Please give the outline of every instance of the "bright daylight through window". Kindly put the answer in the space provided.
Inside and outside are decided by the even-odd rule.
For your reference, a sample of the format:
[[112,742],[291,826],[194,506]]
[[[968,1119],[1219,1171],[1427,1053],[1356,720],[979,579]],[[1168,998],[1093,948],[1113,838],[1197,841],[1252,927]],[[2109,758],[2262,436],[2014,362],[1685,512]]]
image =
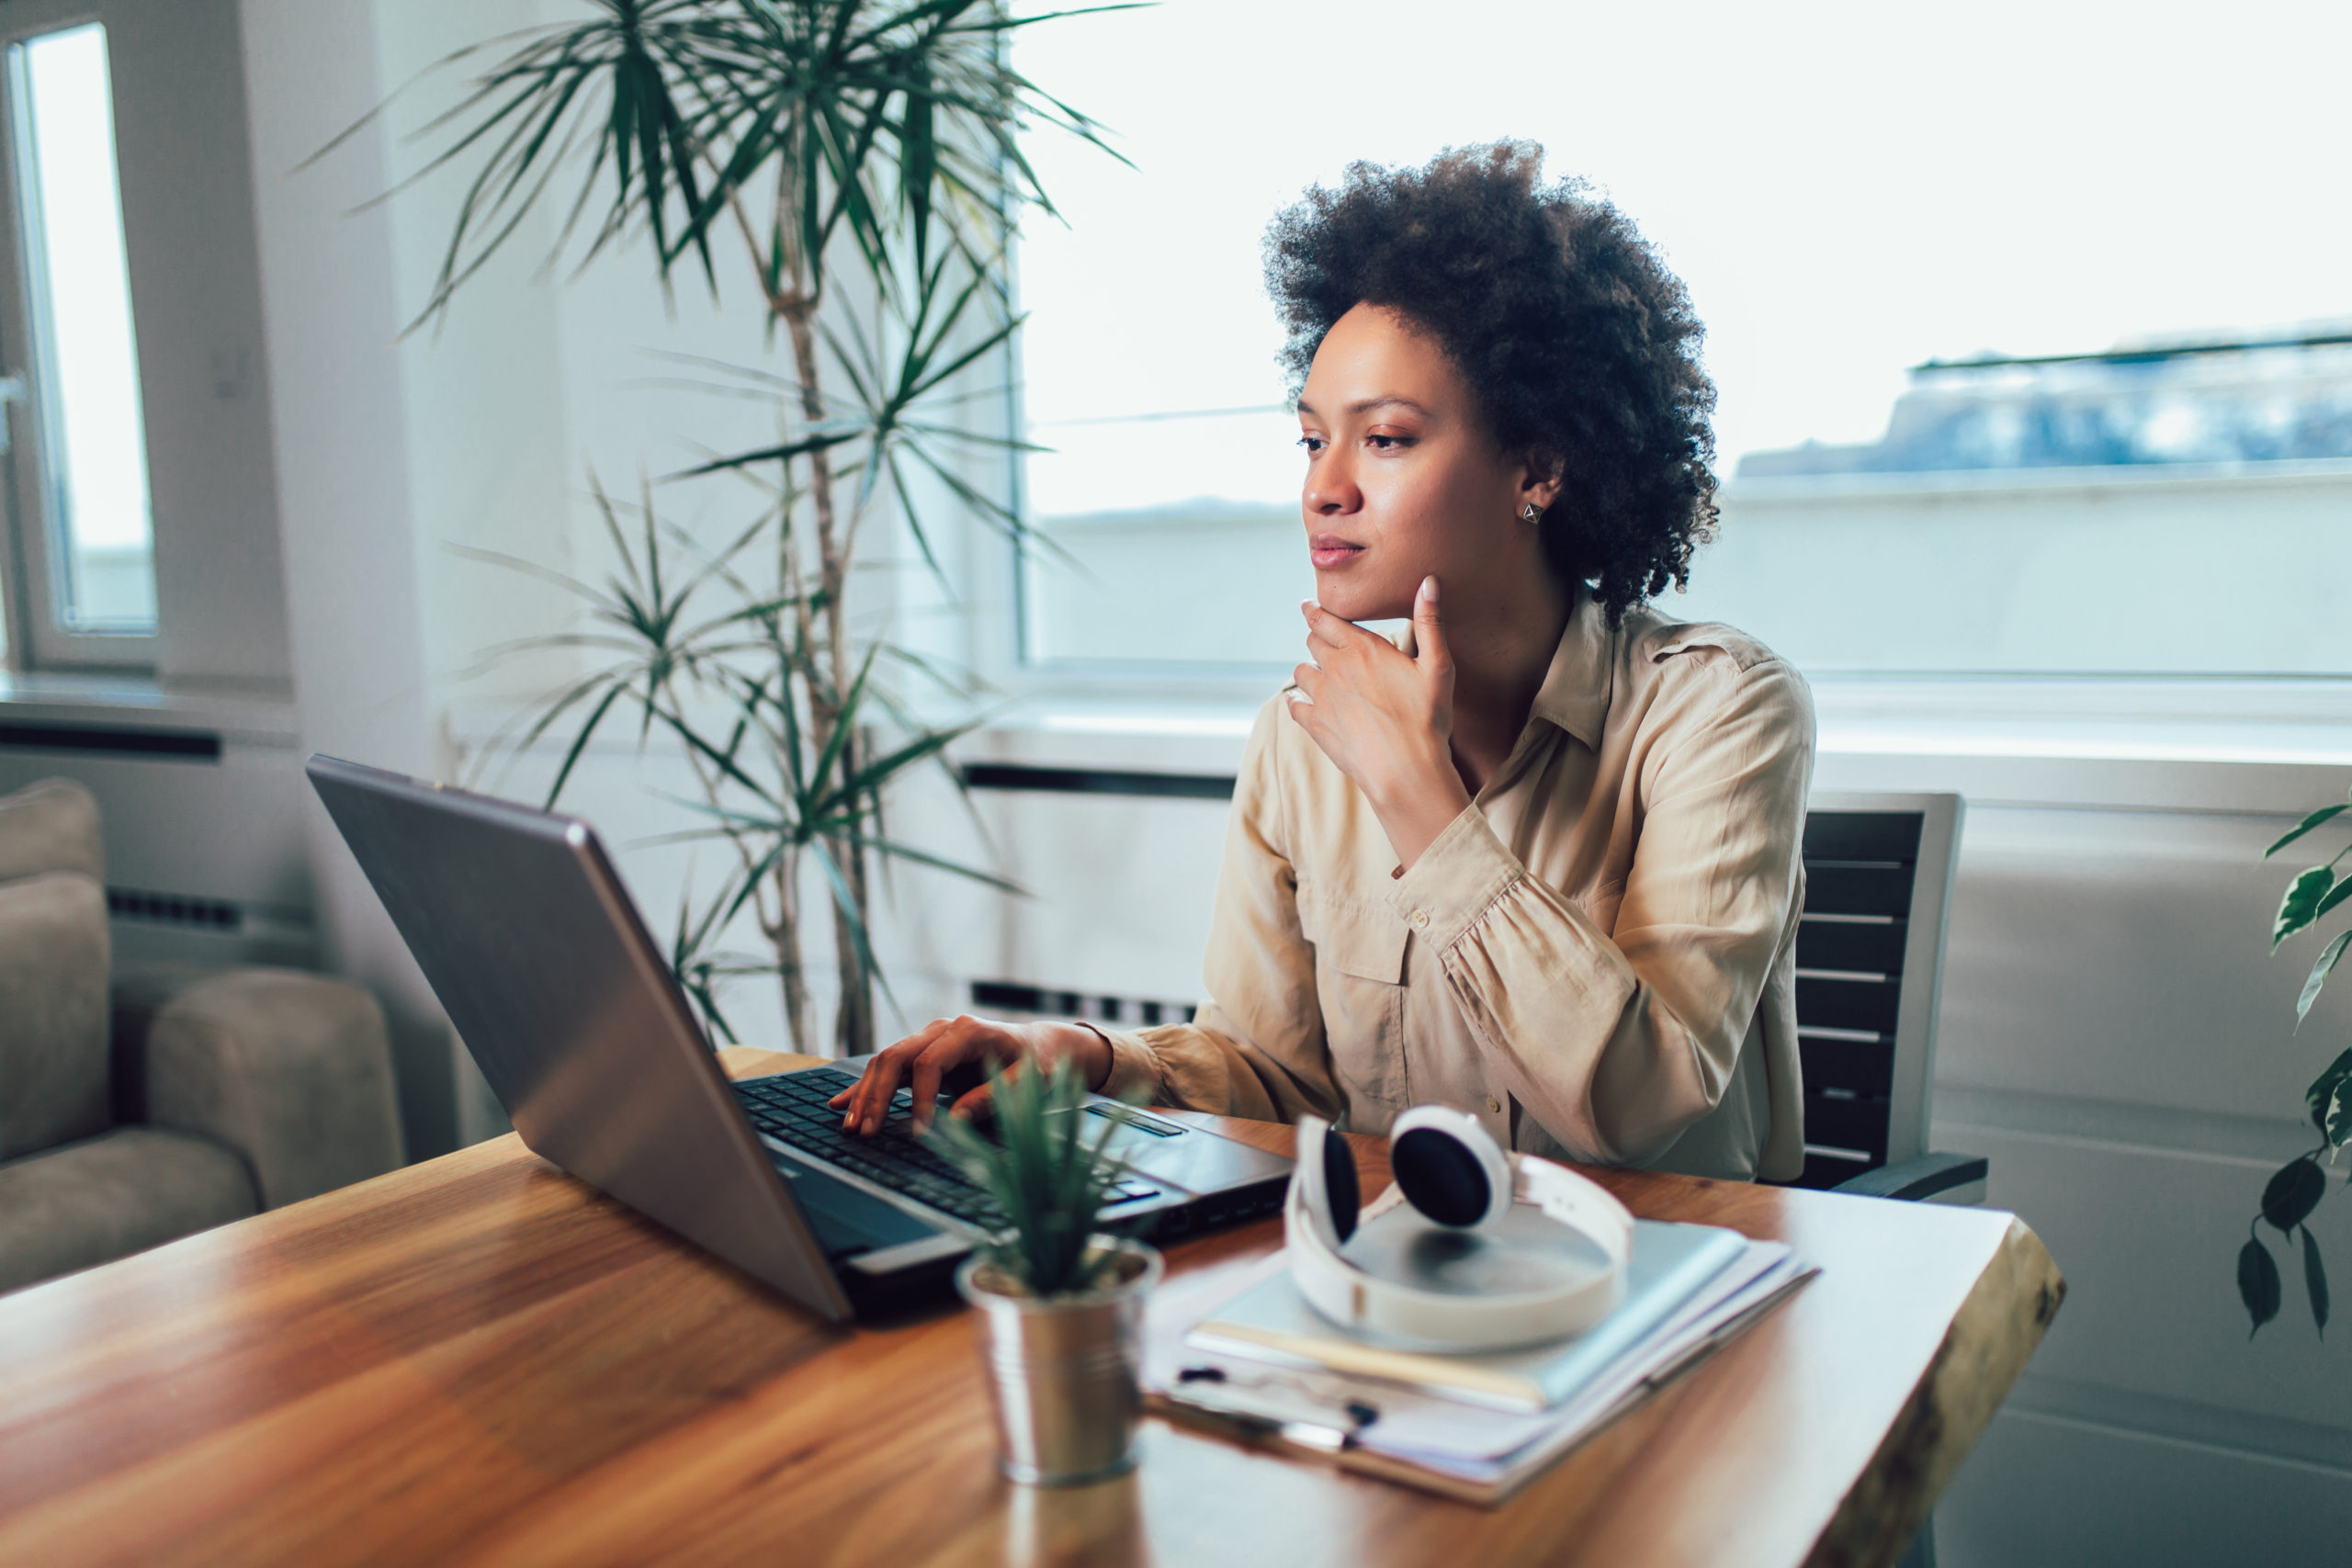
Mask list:
[[152,634],[156,621],[148,471],[117,167],[105,29],[92,23],[12,44],[7,59],[26,302],[31,334],[30,391],[38,432],[41,532],[28,552],[39,580],[32,611],[69,633]]
[[1116,82],[1117,91],[1080,106],[1107,120],[1134,171],[1042,135],[1033,152],[1070,227],[1033,217],[1020,249],[1028,429],[1027,516],[1088,569],[1038,559],[1024,573],[1023,657],[1050,667],[1290,665],[1299,654],[1298,599],[1312,589],[1296,510],[1302,460],[1273,356],[1280,339],[1261,288],[1259,240],[1272,211],[1356,158],[1417,165],[1443,146],[1519,136],[1547,148],[1547,175],[1584,176],[1625,210],[1690,287],[1717,385],[1723,528],[1667,613],[1732,621],[1815,671],[2338,673],[2352,670],[2352,629],[2333,605],[2352,560],[2352,203],[2344,200],[2337,64],[2352,48],[2352,10],[2311,3],[2199,7],[1996,4],[1959,10],[1846,5],[1567,8],[1525,0],[1480,6],[1432,28],[1426,5],[1374,0],[1347,7],[1186,0],[1155,9],[1074,19],[1025,35],[1015,62],[1039,80]]

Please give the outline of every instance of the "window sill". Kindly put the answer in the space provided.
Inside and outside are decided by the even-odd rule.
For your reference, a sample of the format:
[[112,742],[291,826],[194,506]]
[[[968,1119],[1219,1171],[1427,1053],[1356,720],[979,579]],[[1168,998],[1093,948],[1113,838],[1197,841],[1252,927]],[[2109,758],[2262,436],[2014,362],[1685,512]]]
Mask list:
[[2088,467],[1884,471],[1735,477],[1724,485],[1721,499],[1725,506],[1742,508],[1965,492],[2028,496],[2084,496],[2143,491],[2177,491],[2192,488],[2240,495],[2250,490],[2340,486],[2352,472],[2352,458],[2319,458],[2296,460],[2147,464]]
[[[1816,790],[1957,790],[1975,804],[2297,815],[2342,795],[2352,779],[2352,681],[2085,677],[1818,677],[1812,682],[1818,724]],[[996,715],[955,748],[960,761],[1228,776],[1238,771],[1266,683],[1250,698],[1036,694]],[[508,715],[487,706],[464,712],[456,733],[479,745]],[[634,753],[635,730],[625,726],[590,748],[597,754]],[[560,757],[565,740],[544,737],[533,751]]]
[[0,672],[0,724],[45,725],[117,729],[202,730],[240,744],[290,748],[300,743],[300,724],[291,694],[283,687],[238,684],[166,685],[145,674]]
[[[2352,778],[2352,682],[2268,680],[2154,681],[2111,678],[1927,678],[1826,677],[1814,681],[1819,734],[1815,787],[1826,790],[1956,790],[1977,803],[2119,809],[2298,814],[2341,795]],[[1236,771],[1258,705],[1053,700],[1038,697],[993,720],[957,749],[964,760],[1199,773]]]
[[2300,815],[2320,802],[2341,796],[2352,769],[2352,682],[2306,678],[1955,677],[1826,676],[1813,680],[1819,735],[1816,789],[1955,789],[1974,803],[2096,808]]

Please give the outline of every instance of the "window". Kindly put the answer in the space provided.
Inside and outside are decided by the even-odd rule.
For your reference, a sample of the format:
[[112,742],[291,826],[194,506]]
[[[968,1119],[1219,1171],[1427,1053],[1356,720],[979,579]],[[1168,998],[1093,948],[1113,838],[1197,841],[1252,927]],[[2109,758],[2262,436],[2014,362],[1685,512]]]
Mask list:
[[1727,492],[1722,538],[1703,558],[1687,602],[1691,612],[1746,626],[1809,671],[2306,676],[2352,673],[2352,646],[2331,610],[2332,588],[2352,567],[2352,321],[2261,333],[2192,334],[2036,360],[1996,355],[1917,367],[1877,441],[1746,453]]
[[1515,135],[1545,144],[1549,174],[1583,175],[1630,214],[1692,290],[1717,386],[1723,528],[1667,613],[1743,625],[1815,672],[2352,673],[2352,629],[2325,602],[2352,564],[2352,304],[2341,259],[2352,241],[2352,204],[2324,197],[2343,183],[2331,62],[2352,42],[2352,13],[2324,4],[2260,4],[2221,13],[1993,3],[1963,13],[1860,6],[1597,7],[1512,0],[1432,25],[1427,6],[1378,0],[1341,9],[1193,0],[1187,6],[1058,20],[1021,36],[1022,69],[1112,125],[1136,169],[1041,136],[1034,158],[1069,223],[1030,220],[1020,249],[1028,423],[1027,515],[1086,569],[1040,558],[1024,568],[1021,655],[1035,670],[1091,675],[1125,664],[1177,674],[1286,667],[1298,656],[1295,603],[1310,589],[1296,516],[1297,457],[1260,276],[1259,238],[1274,209],[1357,159],[1418,164],[1442,147]]
[[116,155],[107,35],[102,24],[90,23],[19,39],[7,46],[6,85],[15,196],[13,236],[21,318],[6,334],[7,378],[0,387],[14,406],[11,425],[22,583],[17,599],[29,651],[44,663],[112,663],[144,660],[157,623],[147,455]]

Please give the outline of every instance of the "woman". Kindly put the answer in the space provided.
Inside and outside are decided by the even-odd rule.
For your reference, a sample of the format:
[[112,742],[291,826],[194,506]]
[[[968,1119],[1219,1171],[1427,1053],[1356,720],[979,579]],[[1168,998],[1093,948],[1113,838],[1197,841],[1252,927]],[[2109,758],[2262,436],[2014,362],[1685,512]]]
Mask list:
[[[1814,736],[1809,694],[1796,671],[1752,639],[1723,626],[1672,624],[1645,603],[1686,572],[1714,516],[1709,383],[1686,293],[1622,216],[1573,184],[1539,185],[1540,149],[1505,144],[1448,153],[1420,171],[1361,166],[1278,217],[1268,239],[1269,282],[1284,321],[1307,471],[1301,502],[1318,598],[1302,606],[1308,660],[1259,715],[1237,784],[1197,1022],[1124,1032],[1073,1023],[943,1020],[882,1052],[839,1104],[846,1125],[874,1132],[902,1078],[926,1111],[945,1071],[980,1062],[1074,1056],[1098,1091],[1146,1090],[1156,1102],[1275,1120],[1308,1111],[1375,1134],[1409,1104],[1439,1100],[1474,1112],[1501,1142],[1532,1153],[1736,1179],[1793,1177],[1804,1163],[1792,965],[1802,895],[1800,840]],[[1410,615],[1400,647],[1353,624]]]

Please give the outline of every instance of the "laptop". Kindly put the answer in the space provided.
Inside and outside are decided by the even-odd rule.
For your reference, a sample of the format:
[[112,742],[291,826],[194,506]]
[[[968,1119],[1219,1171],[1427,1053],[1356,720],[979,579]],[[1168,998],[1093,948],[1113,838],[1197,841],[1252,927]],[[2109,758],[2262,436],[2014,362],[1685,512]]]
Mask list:
[[[888,1127],[870,1139],[843,1132],[824,1101],[856,1079],[862,1063],[835,1064],[730,1083],[593,830],[580,820],[316,755],[306,765],[311,783],[526,1145],[537,1154],[832,1322],[896,1309],[937,1292],[999,1216],[983,1193],[910,1133],[910,1093],[900,1089]],[[1136,1111],[1110,1145],[1132,1168],[1105,1219],[1122,1231],[1163,1239],[1279,1212],[1291,1162],[1170,1118]],[[1098,1097],[1080,1113],[1111,1115],[1117,1108]]]

